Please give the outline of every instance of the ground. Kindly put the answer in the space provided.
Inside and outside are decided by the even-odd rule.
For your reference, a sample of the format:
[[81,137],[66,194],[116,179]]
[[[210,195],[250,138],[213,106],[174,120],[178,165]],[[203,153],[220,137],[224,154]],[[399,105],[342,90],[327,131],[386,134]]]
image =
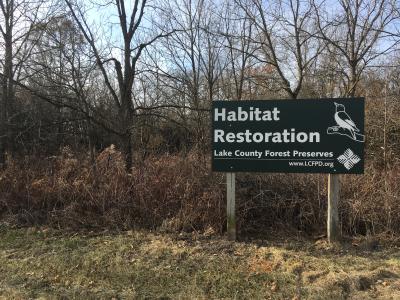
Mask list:
[[143,231],[113,232],[84,232],[76,233],[45,228],[26,228],[22,229],[0,226],[0,299],[218,299],[400,299],[400,249],[396,244],[384,245],[380,242],[354,239],[341,245],[330,245],[322,239],[318,240],[292,237],[278,239],[270,237],[266,240],[249,240],[245,242],[229,242],[222,237],[208,232],[201,234],[166,234]]

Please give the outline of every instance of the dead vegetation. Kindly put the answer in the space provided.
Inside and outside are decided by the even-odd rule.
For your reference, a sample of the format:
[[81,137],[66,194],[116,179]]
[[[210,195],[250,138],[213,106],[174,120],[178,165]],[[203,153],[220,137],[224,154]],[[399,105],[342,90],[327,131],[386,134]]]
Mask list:
[[[46,224],[58,228],[95,228],[124,229],[141,228],[158,229],[165,232],[179,232],[202,231],[210,229],[214,232],[222,233],[225,227],[225,180],[223,174],[211,173],[209,162],[197,153],[151,156],[134,167],[132,175],[125,171],[122,155],[112,145],[97,156],[95,166],[87,158],[75,155],[69,148],[65,148],[60,155],[41,159],[26,157],[21,160],[11,160],[7,168],[0,173],[0,216],[20,225]],[[237,180],[238,224],[241,235],[260,234],[265,230],[291,228],[304,233],[316,235],[324,232],[327,197],[325,175],[270,174],[239,174]],[[397,183],[400,165],[394,164],[384,170],[378,168],[371,163],[367,164],[365,176],[342,176],[340,211],[342,229],[345,234],[373,235],[381,233],[398,234],[400,230],[400,188]]]
[[[0,229],[0,299],[25,299],[29,298],[62,299],[205,299],[398,299],[400,295],[400,268],[399,243],[383,238],[381,242],[383,247],[375,251],[363,250],[349,242],[340,247],[332,246],[323,241],[313,241],[291,235],[283,237],[237,243],[225,241],[208,233],[174,234],[162,234],[145,231],[103,232],[84,231],[77,233],[40,227],[24,229],[15,229],[2,225]],[[364,238],[360,237],[359,244]]]
[[[87,160],[75,158],[67,148],[60,156],[42,160],[28,158],[21,162],[13,161],[0,177],[0,211],[11,216],[20,224],[39,224],[44,222],[57,227],[88,228],[108,227],[113,228],[133,228],[137,226],[151,228],[161,227],[167,230],[192,230],[205,228],[223,223],[223,194],[218,177],[222,180],[222,176],[211,176],[206,166],[197,162],[194,156],[180,157],[167,155],[148,159],[144,165],[136,167],[132,174],[126,173],[121,155],[113,147],[109,147],[99,154],[95,168],[91,166]],[[215,230],[222,230],[219,226]]]

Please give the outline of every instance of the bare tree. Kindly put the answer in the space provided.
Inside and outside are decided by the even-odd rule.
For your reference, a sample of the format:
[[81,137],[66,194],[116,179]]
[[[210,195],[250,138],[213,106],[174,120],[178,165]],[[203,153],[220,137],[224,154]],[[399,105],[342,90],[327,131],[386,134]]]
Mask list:
[[279,79],[280,86],[290,98],[297,98],[301,90],[304,79],[309,68],[321,52],[322,47],[310,32],[313,32],[312,11],[312,6],[306,2],[299,0],[279,0],[266,2],[261,0],[236,0],[236,2],[254,24],[255,32],[251,38],[254,45],[257,50],[253,55],[259,62],[273,67]]
[[[252,45],[251,40],[253,32],[253,23],[247,15],[242,13],[235,4],[227,0],[224,4],[220,17],[223,21],[223,27],[219,33],[224,37],[224,43],[227,50],[228,62],[228,66],[227,71],[222,79],[224,88],[223,89],[225,98],[232,98],[240,101],[243,97],[244,89],[244,85],[246,81],[246,71],[251,67],[252,57],[254,54],[254,48]],[[231,88],[233,80],[233,90]]]
[[228,61],[225,57],[225,49],[223,46],[223,40],[218,33],[221,31],[222,23],[215,13],[210,13],[218,9],[213,3],[209,3],[205,10],[211,12],[203,18],[202,18],[200,26],[204,32],[202,44],[201,42],[204,53],[201,57],[201,68],[205,78],[207,89],[207,99],[210,104],[213,101],[216,90],[216,85],[223,73],[226,67]]
[[206,124],[207,117],[205,113],[209,108],[211,102],[215,96],[217,83],[222,74],[225,64],[224,56],[220,54],[224,48],[219,36],[214,34],[220,26],[219,20],[214,11],[218,8],[210,1],[175,0],[164,3],[163,21],[176,31],[160,43],[159,56],[163,57],[164,65],[157,64],[157,69],[161,76],[158,78],[176,94],[175,104],[182,108],[180,113],[185,127],[191,120],[194,124],[193,138],[201,148],[206,145],[205,140],[207,135]]
[[22,80],[23,75],[22,71],[25,63],[31,54],[35,44],[29,41],[34,28],[39,19],[45,18],[46,13],[40,10],[46,1],[8,0],[0,0],[0,44],[4,50],[0,50],[0,65],[2,69],[0,78],[1,84],[1,92],[0,135],[0,166],[5,165],[5,154],[8,148],[13,145],[12,131],[13,121],[16,112],[14,111],[15,91],[14,81],[18,80]]
[[[158,39],[166,36],[170,33],[164,32],[158,33],[146,39],[143,38],[143,28],[140,28],[144,19],[145,12],[151,9],[148,5],[147,0],[136,0],[132,2],[123,0],[115,0],[111,1],[105,5],[106,8],[115,12],[117,16],[118,34],[121,39],[121,46],[117,45],[111,45],[116,49],[120,49],[121,60],[115,56],[110,48],[107,54],[100,47],[93,27],[89,25],[89,19],[83,8],[83,5],[69,0],[64,0],[72,15],[86,40],[89,44],[94,55],[99,69],[100,69],[105,83],[113,100],[114,105],[117,109],[119,122],[117,130],[121,139],[125,156],[126,169],[130,170],[132,166],[132,128],[135,111],[133,103],[132,90],[137,72],[137,68],[138,62],[144,50]],[[110,11],[109,16],[113,16]]]
[[[94,123],[92,119],[96,118],[97,123],[101,122],[103,128],[109,131],[113,128],[111,118],[106,118],[97,111],[98,100],[102,90],[95,78],[99,73],[96,68],[96,64],[90,54],[90,48],[80,31],[69,14],[62,13],[51,16],[35,35],[43,36],[37,45],[36,50],[29,61],[34,72],[29,81],[29,86],[45,94],[52,99],[52,103],[57,103],[54,108],[58,110],[54,115],[57,130],[56,139],[57,146],[63,145],[65,131],[73,124],[77,127],[74,133],[75,137],[79,134],[86,136],[92,160],[94,163],[93,142]],[[101,102],[105,105],[104,97]],[[79,121],[73,122],[78,117]]]
[[343,77],[343,87],[342,96],[354,97],[357,93],[357,86],[363,72],[368,65],[379,57],[390,52],[398,42],[398,40],[389,40],[384,32],[388,27],[396,18],[394,1],[386,0],[339,0],[334,9],[335,13],[332,17],[328,11],[332,11],[331,4],[324,1],[320,3],[313,2],[314,11],[318,28],[318,37],[322,39],[328,46],[327,50],[335,55],[329,56],[334,59]]

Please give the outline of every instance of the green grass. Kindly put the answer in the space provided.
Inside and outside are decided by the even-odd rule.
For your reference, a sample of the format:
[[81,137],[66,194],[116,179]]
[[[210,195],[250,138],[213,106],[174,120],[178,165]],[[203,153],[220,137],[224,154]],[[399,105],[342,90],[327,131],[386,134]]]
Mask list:
[[0,299],[193,299],[347,299],[366,299],[370,298],[400,299],[400,253],[398,248],[389,247],[375,251],[362,251],[350,244],[342,247],[331,247],[324,242],[295,241],[232,243],[220,237],[160,234],[142,231],[132,231],[121,233],[74,233],[45,229],[13,229],[2,226],[0,230]]

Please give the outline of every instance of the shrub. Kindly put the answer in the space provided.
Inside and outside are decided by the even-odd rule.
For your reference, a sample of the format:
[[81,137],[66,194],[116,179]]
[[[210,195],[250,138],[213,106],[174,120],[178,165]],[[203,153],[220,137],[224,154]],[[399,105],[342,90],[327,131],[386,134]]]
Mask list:
[[[138,161],[130,175],[125,171],[122,155],[111,145],[98,155],[94,166],[89,163],[89,159],[76,157],[67,147],[59,156],[43,158],[28,157],[18,161],[10,161],[7,168],[0,173],[0,213],[3,218],[11,218],[20,225],[45,224],[58,227],[81,228],[109,228],[126,229],[140,227],[173,231],[193,231],[210,229],[221,233],[225,228],[226,210],[224,174],[211,172],[208,160],[193,152],[186,156],[165,154],[149,156],[145,161]],[[272,227],[289,227],[309,233],[318,233],[325,230],[327,199],[327,175],[287,174],[237,174],[237,211],[239,232],[261,232]],[[400,188],[397,182],[400,164],[394,164],[383,169],[376,167],[373,161],[368,164],[364,175],[342,175],[340,210],[342,229],[346,234],[386,232],[400,233]]]

